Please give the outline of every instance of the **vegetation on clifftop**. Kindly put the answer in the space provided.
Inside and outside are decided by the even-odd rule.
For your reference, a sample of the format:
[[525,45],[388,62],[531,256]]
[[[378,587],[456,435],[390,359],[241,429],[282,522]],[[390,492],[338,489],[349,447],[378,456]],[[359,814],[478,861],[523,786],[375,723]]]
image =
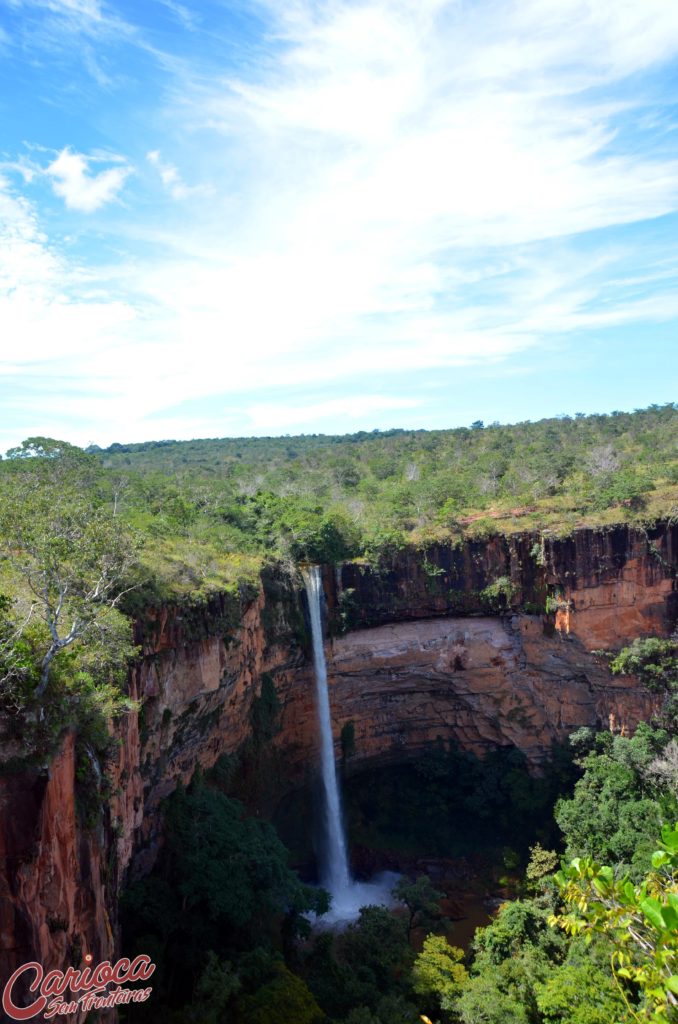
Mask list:
[[[138,563],[131,590],[121,606],[131,610],[170,599],[186,599],[252,584],[266,560],[332,562],[361,556],[373,562],[403,546],[518,530],[545,530],[562,535],[579,526],[648,521],[673,515],[678,507],[678,405],[670,404],[630,413],[567,417],[503,426],[495,424],[443,431],[389,431],[330,437],[321,435],[116,445],[84,453],[64,442],[35,437],[7,453],[0,466],[0,553],[7,555],[13,527],[7,532],[8,507],[16,509],[30,493],[30,514],[40,530],[50,528],[52,512],[83,509],[112,544],[124,536]],[[0,560],[0,592],[13,597],[18,583]]]
[[202,522],[205,536],[218,527],[227,547],[239,551],[267,551],[331,561],[351,554],[375,554],[388,543],[474,533],[547,528],[564,533],[580,525],[605,524],[667,513],[678,504],[678,405],[670,404],[630,413],[555,418],[506,426],[495,424],[436,431],[396,430],[340,436],[309,435],[298,437],[221,439],[118,445],[97,453],[105,467],[120,479],[143,478],[149,491],[173,478],[164,504],[181,511],[188,535]]

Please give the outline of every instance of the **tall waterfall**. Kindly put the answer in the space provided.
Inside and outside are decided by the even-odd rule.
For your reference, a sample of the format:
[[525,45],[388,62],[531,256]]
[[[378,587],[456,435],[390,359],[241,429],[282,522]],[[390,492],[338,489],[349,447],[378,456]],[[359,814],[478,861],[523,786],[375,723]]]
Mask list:
[[343,825],[340,794],[337,776],[327,680],[327,669],[323,641],[321,609],[322,581],[319,566],[313,566],[303,572],[308,598],[311,626],[316,687],[317,710],[320,735],[321,768],[324,802],[324,862],[321,869],[321,880],[332,896],[334,902],[340,902],[351,886],[346,839]]
[[324,803],[324,846],[321,864],[321,883],[329,892],[332,898],[330,912],[323,917],[323,923],[332,926],[341,926],[358,917],[361,907],[371,904],[394,905],[391,891],[399,876],[387,871],[368,882],[356,882],[351,879],[341,808],[341,800],[336,768],[322,628],[321,603],[323,594],[320,567],[313,566],[303,571],[310,614],[315,674]]

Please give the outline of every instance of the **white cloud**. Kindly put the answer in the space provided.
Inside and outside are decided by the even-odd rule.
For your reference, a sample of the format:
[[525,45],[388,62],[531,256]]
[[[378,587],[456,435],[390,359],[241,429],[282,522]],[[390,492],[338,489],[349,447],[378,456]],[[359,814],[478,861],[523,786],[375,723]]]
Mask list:
[[[0,176],[0,321],[3,325],[0,352],[0,380],[4,374],[12,379],[13,388],[31,367],[46,367],[49,377],[73,360],[73,370],[82,358],[93,351],[101,350],[132,323],[136,314],[132,307],[117,298],[107,302],[89,294],[82,274],[64,259],[41,231],[34,210],[26,200],[13,194],[8,182]],[[11,404],[11,393],[3,402],[6,411]]]
[[174,0],[158,0],[158,2],[175,16],[184,28],[191,30],[196,29],[200,21],[200,17],[196,11]]
[[67,147],[62,150],[46,169],[46,173],[52,180],[52,186],[55,194],[62,198],[68,208],[89,213],[116,199],[132,169],[122,163],[93,174],[90,169],[92,159]]
[[153,150],[146,153],[146,158],[151,165],[157,169],[163,186],[173,199],[180,200],[185,199],[193,195],[205,194],[206,188],[199,186],[188,186],[183,180],[177,167],[162,158],[159,150]]
[[100,20],[102,16],[101,5],[97,0],[43,0],[43,4],[50,10],[56,13],[74,15],[94,20]]
[[[31,226],[18,262],[7,260],[7,271],[21,286],[5,295],[4,315],[14,338],[30,339],[20,358],[48,359],[73,391],[72,414],[98,425],[96,440],[149,436],[177,425],[164,411],[184,400],[237,395],[255,430],[334,417],[341,422],[373,400],[375,413],[420,408],[399,404],[402,386],[394,384],[395,396],[371,394],[367,380],[507,359],[562,333],[677,317],[671,268],[659,242],[634,250],[600,235],[581,248],[575,235],[640,223],[678,210],[678,153],[666,140],[639,147],[634,135],[642,118],[660,134],[666,110],[639,78],[630,91],[624,80],[678,54],[678,6],[657,0],[480,0],[469,5],[438,0],[296,0],[283,4],[270,0],[267,11],[270,45],[266,58],[248,59],[246,74],[215,77],[211,61],[176,64],[174,96],[138,143],[171,199],[195,198],[190,210],[164,202],[162,230],[141,205],[120,213],[117,241],[142,254],[84,278],[41,237],[33,209],[14,198]],[[55,190],[72,210],[90,212],[118,197],[131,170],[125,162],[100,168],[92,158],[65,148],[47,169]],[[266,389],[326,386],[330,381],[344,397],[328,402],[252,399]],[[94,18],[101,8],[85,0],[52,2]],[[44,397],[40,410],[57,418],[60,397]],[[192,180],[211,180],[211,194],[186,184],[178,167]],[[64,339],[60,358],[42,339]],[[635,292],[624,283],[639,276],[639,262],[645,279]],[[362,400],[348,397],[360,377]],[[87,395],[77,395],[77,381],[86,381]],[[6,372],[21,372],[15,356]]]

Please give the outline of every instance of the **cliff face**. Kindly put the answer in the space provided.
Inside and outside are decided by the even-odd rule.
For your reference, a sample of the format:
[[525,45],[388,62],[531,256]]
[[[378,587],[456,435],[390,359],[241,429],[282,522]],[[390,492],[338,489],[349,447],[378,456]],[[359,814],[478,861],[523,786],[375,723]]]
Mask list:
[[396,760],[425,748],[440,738],[453,738],[458,745],[482,756],[490,747],[516,745],[535,766],[549,757],[551,744],[583,725],[609,725],[627,731],[650,712],[650,701],[627,679],[611,679],[606,669],[574,638],[565,643],[561,637],[545,638],[542,623],[537,617],[517,615],[505,618],[436,619],[378,627],[350,634],[334,642],[331,654],[330,675],[337,728],[353,720],[356,746],[351,762],[353,768],[364,758]]
[[[607,532],[582,531],[564,542],[525,536],[398,553],[391,566],[378,572],[353,564],[324,572],[330,632],[327,649],[335,734],[350,720],[356,729],[353,765],[408,757],[442,736],[480,754],[493,745],[516,744],[536,767],[546,759],[552,742],[584,724],[630,730],[652,710],[647,696],[629,679],[610,678],[603,660],[589,653],[594,648],[615,648],[641,634],[670,632],[676,620],[675,568],[678,561],[678,533],[674,527],[643,533],[619,527]],[[124,878],[149,871],[161,842],[160,802],[199,765],[209,769],[223,753],[235,753],[251,735],[252,704],[267,673],[281,702],[280,729],[275,739],[278,763],[289,785],[314,771],[316,735],[312,669],[304,634],[302,596],[287,584],[266,577],[256,600],[243,601],[235,614],[222,597],[199,609],[161,609],[137,627],[144,656],[130,679],[130,692],[143,706],[116,726],[120,740],[116,760],[108,770],[111,783],[98,828],[84,829],[78,812],[73,736],[65,736],[60,755],[44,770],[0,777],[0,896],[0,972],[4,980],[18,964],[35,957],[47,966],[62,966],[88,950],[98,959],[114,955],[117,893]]]
[[[564,541],[525,535],[396,553],[390,565],[378,571],[353,563],[324,574],[331,626],[349,631],[330,640],[326,647],[336,736],[347,722],[353,722],[356,743],[351,765],[354,770],[366,759],[396,760],[422,750],[441,736],[479,754],[496,745],[516,745],[536,767],[549,758],[551,745],[583,724],[628,732],[652,714],[652,700],[632,679],[610,676],[605,660],[591,651],[617,649],[640,635],[669,633],[675,626],[678,610],[675,575],[678,558],[678,528],[637,531],[622,526],[605,532],[583,530]],[[299,674],[285,697],[285,735],[294,735],[299,749],[307,750],[313,743],[315,713],[312,699],[298,699]]]
[[[637,635],[670,631],[678,617],[678,594],[675,589],[675,573],[678,562],[678,526],[655,528],[641,531],[622,526],[603,531],[581,530],[563,540],[529,534],[492,538],[487,541],[469,541],[455,547],[435,546],[422,553],[411,549],[398,553],[390,567],[377,573],[349,563],[327,581],[333,609],[352,628],[377,625],[400,620],[467,614],[486,615],[499,607],[525,611],[549,611],[558,630],[578,636],[589,649],[618,647]],[[492,593],[492,584],[499,581],[501,594]]]
[[112,952],[114,941],[109,914],[108,853],[101,829],[85,834],[79,826],[74,783],[76,766],[73,734],[68,734],[47,775],[35,772],[4,778],[0,797],[2,873],[0,877],[1,929],[0,973],[3,985],[17,965],[36,959],[47,970],[81,962],[82,953],[90,950],[96,955]]

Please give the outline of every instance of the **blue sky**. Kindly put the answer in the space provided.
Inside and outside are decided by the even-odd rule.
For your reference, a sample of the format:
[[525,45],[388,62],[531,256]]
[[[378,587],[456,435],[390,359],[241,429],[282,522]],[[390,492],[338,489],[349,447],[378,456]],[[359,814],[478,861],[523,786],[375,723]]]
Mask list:
[[46,434],[83,444],[166,438],[455,426],[479,419],[505,422],[565,413],[629,409],[677,399],[678,295],[678,6],[673,0],[220,0],[0,0],[0,451],[29,435]]

